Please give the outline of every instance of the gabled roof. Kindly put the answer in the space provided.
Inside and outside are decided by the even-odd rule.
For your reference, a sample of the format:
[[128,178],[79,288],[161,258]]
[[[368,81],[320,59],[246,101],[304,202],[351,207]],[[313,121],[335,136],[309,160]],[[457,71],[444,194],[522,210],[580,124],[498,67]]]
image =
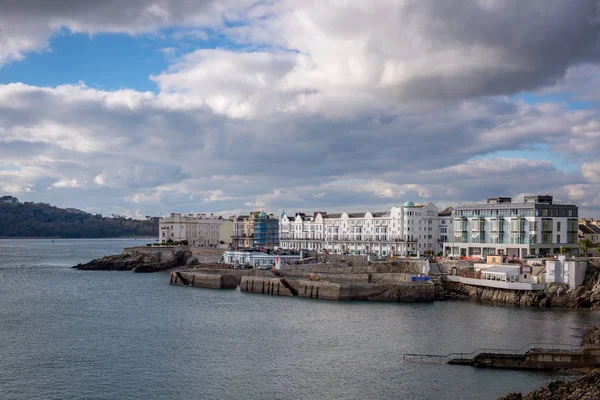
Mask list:
[[331,218],[341,218],[342,213],[341,215],[341,213],[337,213],[333,214],[330,214],[326,217]]
[[579,224],[579,230],[584,234],[594,234],[594,231],[589,227],[584,224]]
[[360,213],[350,213],[348,214],[349,218],[364,218],[366,213],[364,212]]
[[383,217],[390,216],[390,212],[372,212],[373,217]]
[[453,208],[452,207],[448,207],[437,214],[439,215],[437,216],[451,216],[453,212]]

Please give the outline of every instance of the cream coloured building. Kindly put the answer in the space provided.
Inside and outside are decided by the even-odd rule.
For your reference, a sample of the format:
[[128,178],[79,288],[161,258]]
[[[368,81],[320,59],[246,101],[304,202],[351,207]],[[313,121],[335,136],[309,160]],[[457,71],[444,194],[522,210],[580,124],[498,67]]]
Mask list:
[[[222,230],[227,228],[231,231],[232,223],[227,223],[227,220],[212,214],[187,214],[171,213],[170,216],[160,218],[159,223],[159,242],[166,243],[169,241],[177,242],[187,240],[189,245],[201,247],[218,247],[222,236],[226,236],[228,232],[222,232]],[[230,238],[232,233],[229,233]]]

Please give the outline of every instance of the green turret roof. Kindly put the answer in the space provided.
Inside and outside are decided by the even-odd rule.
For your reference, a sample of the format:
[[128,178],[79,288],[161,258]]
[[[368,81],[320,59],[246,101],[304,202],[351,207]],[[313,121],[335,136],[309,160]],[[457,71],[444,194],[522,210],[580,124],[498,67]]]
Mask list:
[[404,207],[415,207],[414,203],[411,201],[409,200],[404,203]]

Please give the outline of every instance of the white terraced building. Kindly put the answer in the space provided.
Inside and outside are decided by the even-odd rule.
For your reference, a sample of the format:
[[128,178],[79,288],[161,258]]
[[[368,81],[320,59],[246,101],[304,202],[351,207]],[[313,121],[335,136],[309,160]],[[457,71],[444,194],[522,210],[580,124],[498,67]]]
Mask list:
[[413,202],[408,201],[401,207],[393,206],[390,211],[376,212],[329,214],[322,212],[315,212],[312,216],[301,213],[291,216],[282,211],[279,227],[280,248],[287,249],[323,251],[342,253],[390,255],[406,255],[412,253],[439,252],[443,250],[442,244],[447,236],[452,234],[452,213],[450,208],[441,213],[433,203],[415,206]]
[[159,223],[159,242],[166,243],[170,240],[175,241],[173,242],[187,240],[189,245],[203,247],[217,247],[220,241],[220,237],[221,229],[228,229],[231,237],[231,221],[211,214],[198,214],[195,216],[192,214],[187,214],[171,213],[169,217],[160,218]]
[[465,204],[457,206],[454,211],[454,233],[444,245],[445,254],[470,257],[503,254],[513,257],[524,257],[530,255],[552,255],[559,252],[560,247],[577,249],[578,233],[578,209],[576,205],[554,201],[552,196],[541,195],[537,196],[525,196],[523,202],[513,203],[510,197],[489,198],[486,203]]

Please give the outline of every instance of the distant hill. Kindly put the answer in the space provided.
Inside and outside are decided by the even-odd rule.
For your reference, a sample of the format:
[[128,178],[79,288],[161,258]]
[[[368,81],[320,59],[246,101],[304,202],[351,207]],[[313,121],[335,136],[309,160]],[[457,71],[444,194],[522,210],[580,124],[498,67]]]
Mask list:
[[51,237],[74,238],[100,238],[130,236],[158,236],[158,218],[154,217],[143,221],[120,216],[106,217],[99,214],[94,215],[74,208],[63,209],[43,203],[21,202],[16,198],[11,196],[2,196],[0,200],[0,237]]

